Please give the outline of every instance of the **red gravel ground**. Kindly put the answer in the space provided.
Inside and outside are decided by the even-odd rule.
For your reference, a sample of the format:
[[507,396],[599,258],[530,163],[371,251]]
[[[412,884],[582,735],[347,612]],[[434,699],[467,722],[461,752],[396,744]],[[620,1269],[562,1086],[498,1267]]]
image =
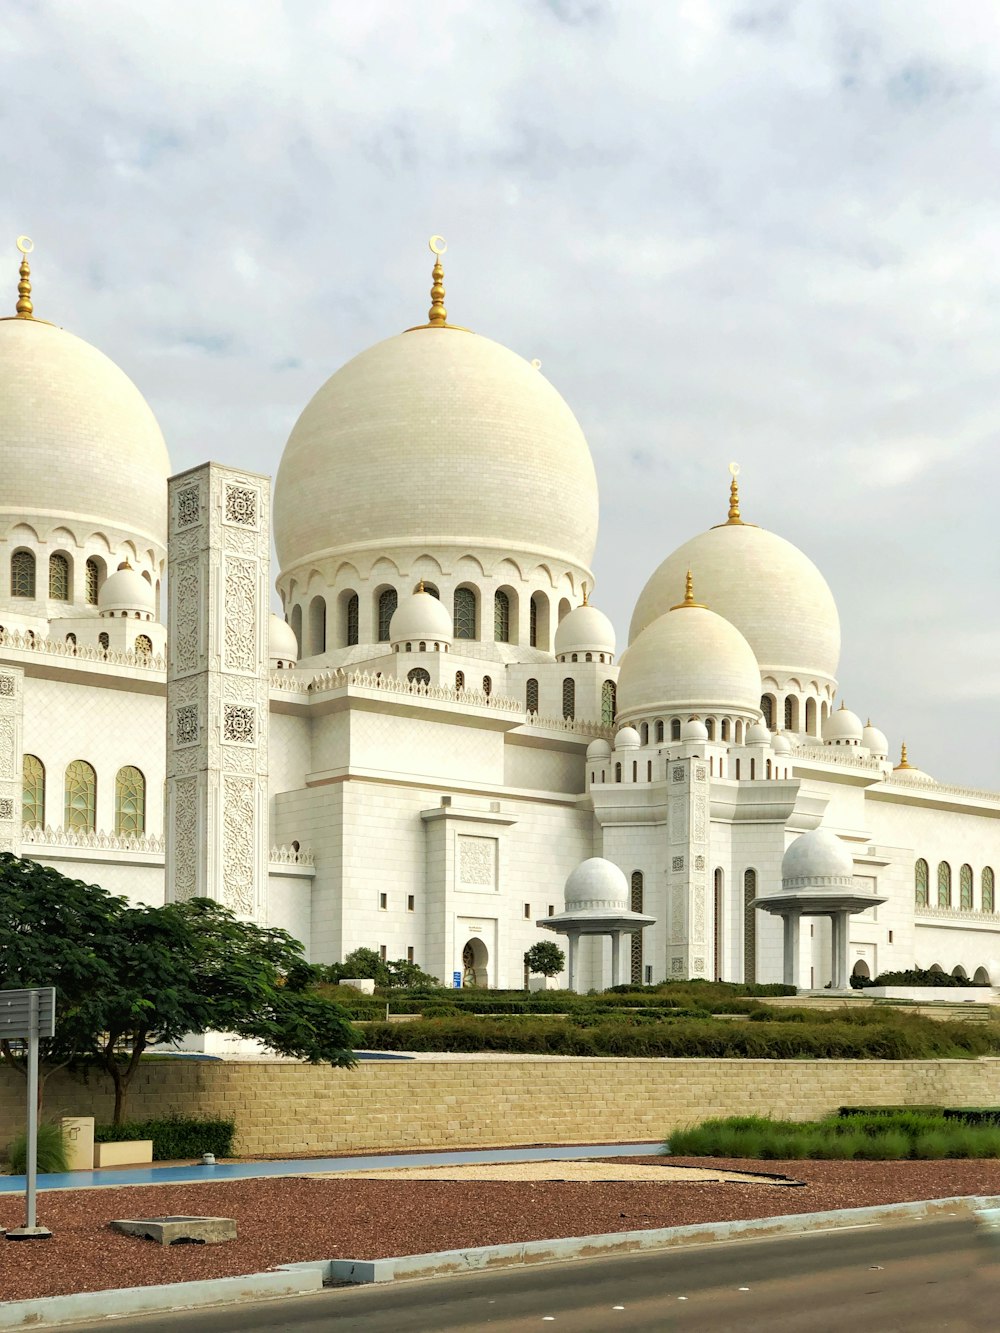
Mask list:
[[[840,1162],[749,1162],[702,1158],[670,1160],[677,1165],[712,1166],[779,1174],[804,1182],[803,1188],[775,1188],[763,1184],[669,1182],[670,1163],[660,1163],[668,1183],[509,1183],[271,1178],[208,1184],[129,1187],[43,1193],[39,1197],[38,1218],[55,1233],[49,1242],[0,1242],[0,1300],[18,1300],[73,1292],[230,1276],[266,1270],[280,1263],[341,1257],[364,1259],[547,1238],[791,1214],[962,1195],[1000,1195],[1000,1160],[872,1163]],[[162,1246],[112,1232],[107,1224],[113,1218],[174,1215],[223,1215],[237,1220],[238,1240],[217,1246]],[[17,1226],[23,1221],[23,1197],[1,1196],[0,1226]]]

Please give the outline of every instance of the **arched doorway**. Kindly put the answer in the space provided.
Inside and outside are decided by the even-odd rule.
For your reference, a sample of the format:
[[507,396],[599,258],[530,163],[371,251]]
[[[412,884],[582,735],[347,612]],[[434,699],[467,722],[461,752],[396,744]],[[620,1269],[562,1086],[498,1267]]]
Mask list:
[[975,985],[991,986],[990,975],[983,966],[976,969],[973,980]]
[[852,977],[868,981],[872,980],[870,969],[866,961],[862,959],[858,959],[855,963],[852,972]]
[[475,936],[467,940],[462,952],[462,987],[488,988],[488,949],[482,940]]

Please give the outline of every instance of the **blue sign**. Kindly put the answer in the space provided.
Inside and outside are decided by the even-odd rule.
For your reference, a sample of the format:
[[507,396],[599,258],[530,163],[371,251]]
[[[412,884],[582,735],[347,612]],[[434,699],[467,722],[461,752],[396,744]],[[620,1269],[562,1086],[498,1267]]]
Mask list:
[[453,971],[453,988],[459,989],[462,985],[462,971]]

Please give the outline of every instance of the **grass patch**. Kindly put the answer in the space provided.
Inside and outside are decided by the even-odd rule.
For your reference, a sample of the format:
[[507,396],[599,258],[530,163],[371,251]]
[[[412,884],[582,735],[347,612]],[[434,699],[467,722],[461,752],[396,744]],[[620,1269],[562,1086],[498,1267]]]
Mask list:
[[[62,1173],[68,1170],[67,1149],[60,1124],[51,1122],[40,1122],[37,1127],[36,1169],[38,1173]],[[27,1131],[18,1134],[7,1149],[7,1169],[9,1174],[22,1175],[26,1173],[27,1159]]]
[[966,1158],[1000,1158],[1000,1127],[990,1124],[972,1125],[946,1119],[944,1113],[917,1109],[845,1116],[837,1114],[816,1122],[793,1122],[760,1117],[736,1117],[710,1120],[692,1128],[678,1130],[669,1137],[669,1148],[672,1155],[777,1160],[926,1160]]

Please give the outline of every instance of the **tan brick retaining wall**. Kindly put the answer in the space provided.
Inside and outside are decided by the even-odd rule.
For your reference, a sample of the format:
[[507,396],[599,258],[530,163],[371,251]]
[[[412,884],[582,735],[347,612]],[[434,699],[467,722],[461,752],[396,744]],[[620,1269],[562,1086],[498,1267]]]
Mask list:
[[[672,1128],[713,1115],[755,1113],[803,1119],[827,1113],[842,1104],[941,1104],[979,1106],[1000,1104],[1000,1060],[956,1061],[790,1061],[683,1059],[476,1059],[365,1062],[351,1072],[287,1063],[150,1063],[139,1072],[130,1095],[129,1116],[138,1119],[176,1113],[234,1116],[238,1129],[238,1150],[246,1155],[374,1149],[659,1139]],[[59,1072],[49,1080],[45,1095],[45,1117],[94,1114],[99,1121],[110,1121],[113,1102],[108,1081],[93,1074],[86,1086]],[[8,1069],[0,1070],[0,1147],[23,1125],[24,1081]]]

